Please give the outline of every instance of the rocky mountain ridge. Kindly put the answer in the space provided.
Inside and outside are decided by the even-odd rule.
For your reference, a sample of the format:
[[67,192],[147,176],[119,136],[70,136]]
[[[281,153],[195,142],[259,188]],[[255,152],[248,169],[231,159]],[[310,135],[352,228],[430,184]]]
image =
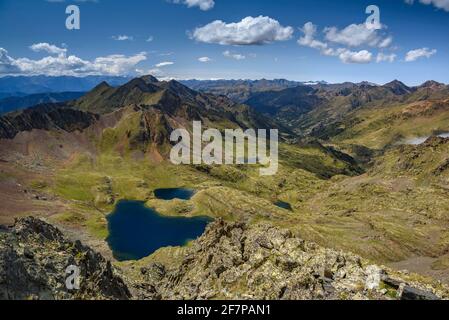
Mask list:
[[95,123],[100,118],[96,115],[88,112],[85,112],[71,108],[67,108],[64,104],[43,104],[35,107],[14,113],[8,114],[0,118],[0,139],[13,139],[19,132],[26,131],[30,131],[34,129],[49,130],[63,130],[69,132],[85,129]]
[[[224,96],[220,97],[196,92],[176,81],[159,81],[151,76],[145,76],[130,81],[122,86],[113,87],[105,82],[101,83],[81,98],[64,103],[44,104],[22,111],[13,112],[0,117],[0,138],[7,139],[13,139],[18,132],[36,129],[48,130],[59,129],[69,132],[77,130],[81,131],[99,121],[100,117],[109,115],[122,109],[131,107],[143,114],[139,123],[144,124],[150,118],[154,120],[154,114],[159,114],[164,122],[169,122],[176,127],[190,127],[193,120],[202,121],[206,124],[216,123],[227,124],[227,128],[271,128],[278,127],[268,117],[264,117],[245,105],[236,104]],[[159,134],[159,127],[167,127],[163,124],[156,123],[150,130],[155,131],[150,135]]]
[[[130,299],[131,295],[127,287],[110,262],[105,260],[102,256],[79,242],[70,241],[56,228],[40,220],[31,217],[17,220],[13,228],[0,230],[0,300],[33,300],[38,299],[43,300],[92,299]],[[71,290],[67,288],[66,283],[68,275],[66,271],[70,265],[78,266],[80,271],[80,290]]]
[[[323,248],[294,236],[291,232],[263,224],[251,227],[243,223],[229,223],[219,220],[212,223],[201,238],[195,241],[187,250],[180,266],[166,266],[160,263],[151,263],[139,269],[136,275],[126,269],[120,270],[115,268],[99,254],[77,242],[70,241],[56,228],[40,220],[31,217],[17,220],[13,228],[0,230],[0,299],[165,299],[290,299],[294,300],[315,299],[416,299],[421,300],[449,298],[449,289],[437,283],[432,284],[411,280],[411,275],[394,272],[369,264],[356,255]],[[80,270],[80,290],[70,290],[65,287],[68,265],[78,266]]]

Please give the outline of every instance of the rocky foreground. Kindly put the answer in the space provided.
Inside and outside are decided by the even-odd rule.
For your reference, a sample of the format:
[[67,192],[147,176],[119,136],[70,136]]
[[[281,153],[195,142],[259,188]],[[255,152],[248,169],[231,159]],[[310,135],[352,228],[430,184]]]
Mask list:
[[[217,221],[210,225],[204,235],[189,247],[182,263],[175,267],[158,263],[152,263],[139,269],[137,274],[126,274],[114,267],[99,254],[77,242],[70,242],[57,228],[34,218],[26,218],[17,221],[11,229],[0,230],[0,299],[299,299],[444,299],[449,298],[449,290],[438,282],[430,283],[410,274],[394,272],[377,266],[370,265],[358,256],[320,247],[297,238],[290,232],[263,224],[255,226]],[[76,265],[80,270],[80,285],[78,290],[67,290],[67,266]]]
[[[31,217],[18,220],[12,229],[6,229],[0,230],[0,299],[23,300],[33,299],[55,300],[66,299],[130,299],[131,295],[127,287],[110,262],[105,260],[102,256],[79,242],[72,242],[66,239],[58,229],[40,220]],[[69,290],[66,285],[66,281],[71,274],[66,272],[69,266],[78,266],[80,273],[79,289]]]

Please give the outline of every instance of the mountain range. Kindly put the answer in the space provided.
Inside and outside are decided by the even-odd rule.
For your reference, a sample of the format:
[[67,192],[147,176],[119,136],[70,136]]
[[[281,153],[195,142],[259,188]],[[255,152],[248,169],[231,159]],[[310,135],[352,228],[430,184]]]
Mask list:
[[28,95],[13,96],[1,99],[0,100],[0,115],[12,111],[23,109],[34,106],[39,104],[50,103],[54,103],[67,101],[76,99],[84,95],[84,92],[55,92],[53,93],[44,93]]
[[249,99],[254,93],[269,91],[277,91],[304,85],[317,85],[328,84],[324,81],[311,82],[300,82],[283,79],[265,80],[267,79],[257,80],[196,80],[186,80],[180,81],[185,85],[193,89],[198,91],[211,93],[217,95],[225,95],[237,102],[242,103]]
[[[296,270],[305,279],[312,279],[318,290],[290,288],[287,297],[319,297],[321,283],[330,284],[325,291],[332,297],[333,285],[338,286],[354,274],[341,275],[337,251],[353,252],[366,260],[398,270],[409,269],[406,284],[430,288],[435,295],[449,284],[448,223],[449,201],[449,139],[444,138],[444,133],[449,133],[449,86],[432,81],[411,88],[397,80],[381,86],[367,83],[296,85],[282,81],[270,84],[263,80],[248,92],[248,83],[229,91],[210,84],[215,95],[205,89],[198,91],[178,81],[161,81],[151,76],[142,76],[116,86],[101,80],[83,96],[63,102],[41,104],[0,116],[0,224],[11,224],[14,218],[29,215],[46,219],[72,237],[82,240],[108,258],[114,259],[105,239],[109,236],[107,217],[121,199],[141,200],[162,215],[181,217],[207,216],[226,223],[217,222],[195,246],[162,248],[142,261],[114,262],[127,276],[140,281],[156,273],[185,277],[178,285],[189,298],[193,294],[188,285],[190,279],[199,286],[208,281],[202,293],[220,296],[216,291],[222,281],[236,278],[227,286],[233,298],[249,292],[250,283],[243,282],[239,261],[233,258],[249,252],[243,263],[254,263],[248,277],[262,277],[270,284],[274,270],[283,274]],[[202,122],[204,128],[281,129],[278,173],[271,177],[260,177],[257,166],[173,165],[167,160],[172,143],[169,138],[173,129],[184,128],[191,132],[194,120]],[[185,187],[197,191],[191,200],[163,201],[155,197],[155,189]],[[383,283],[374,294],[379,298],[395,298],[400,284]],[[318,250],[320,259],[314,267],[299,268],[301,259]],[[164,297],[173,297],[164,285],[172,285],[169,277],[156,283],[150,281]],[[303,251],[297,256],[279,255],[278,251],[296,243]],[[369,270],[354,259],[349,265],[362,272]],[[190,251],[203,252],[194,259],[184,259]],[[407,140],[420,137],[425,143],[411,144]],[[227,265],[235,277],[218,267]],[[312,249],[315,243],[327,249]],[[327,253],[337,258],[327,261]],[[317,267],[323,268],[323,274],[317,274]],[[280,247],[276,241],[290,243]],[[45,250],[52,250],[45,240]],[[59,255],[54,252],[45,252],[50,256]],[[239,102],[243,96],[247,97],[244,103]],[[224,249],[228,254],[217,254]]]
[[[114,87],[103,81],[89,92],[78,99],[60,103],[44,103],[28,109],[7,114],[0,118],[0,138],[13,139],[21,132],[29,132],[36,129],[49,131],[61,129],[66,132],[72,132],[98,126],[112,126],[115,132],[113,136],[103,134],[99,139],[114,139],[108,143],[119,144],[122,149],[125,143],[131,149],[137,146],[140,151],[147,152],[149,147],[159,156],[159,152],[170,143],[168,134],[176,128],[191,128],[193,121],[202,121],[205,126],[212,126],[222,128],[270,128],[276,126],[269,118],[255,112],[247,106],[237,104],[223,96],[218,97],[214,95],[199,93],[175,81],[162,82],[150,76],[133,79],[122,86]],[[110,146],[116,148],[117,144]]]
[[88,76],[84,77],[64,76],[6,76],[4,77],[0,77],[0,98],[7,97],[28,95],[42,93],[69,92],[85,92],[89,91],[102,81],[106,81],[114,86],[121,85],[132,79],[128,77],[108,76]]

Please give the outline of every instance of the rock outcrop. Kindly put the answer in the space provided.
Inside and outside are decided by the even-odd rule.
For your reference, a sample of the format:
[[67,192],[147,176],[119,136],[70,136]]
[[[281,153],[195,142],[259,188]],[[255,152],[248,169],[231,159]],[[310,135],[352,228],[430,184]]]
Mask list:
[[[210,225],[205,233],[192,247],[179,268],[172,269],[159,263],[154,263],[140,270],[144,281],[140,284],[140,288],[151,288],[152,298],[171,299],[281,299],[296,300],[319,299],[408,299],[414,297],[418,299],[438,299],[449,296],[445,290],[440,291],[427,285],[407,281],[397,273],[391,273],[377,266],[373,266],[354,254],[323,248],[295,237],[290,231],[279,229],[266,224],[251,226],[239,223],[226,223],[222,221],[216,221]],[[390,283],[399,283],[396,288]]]
[[[449,291],[445,286],[411,281],[407,275],[391,271],[370,264],[354,254],[324,248],[296,237],[289,231],[263,224],[249,226],[243,223],[227,223],[221,220],[211,223],[202,237],[185,249],[186,253],[181,263],[175,264],[153,262],[137,269],[139,274],[131,273],[129,269],[117,270],[99,254],[77,242],[69,242],[58,229],[34,218],[26,218],[17,221],[12,229],[0,229],[0,299],[125,299],[182,300],[205,299],[260,299],[273,300],[282,299],[297,300],[320,299],[374,299],[435,300],[449,297]],[[76,266],[80,269],[79,289],[67,288],[68,266]],[[126,271],[126,277],[119,276]]]
[[[83,299],[130,299],[131,295],[127,287],[112,265],[99,254],[84,246],[79,242],[72,242],[66,239],[58,229],[42,221],[32,218],[25,218],[17,221],[13,228],[0,230],[0,300],[9,299],[13,300],[36,299],[50,300]],[[71,281],[70,276],[75,273],[67,273],[69,266],[76,266],[79,271],[79,282]],[[79,290],[74,286],[79,283]],[[65,283],[69,280],[70,287]]]

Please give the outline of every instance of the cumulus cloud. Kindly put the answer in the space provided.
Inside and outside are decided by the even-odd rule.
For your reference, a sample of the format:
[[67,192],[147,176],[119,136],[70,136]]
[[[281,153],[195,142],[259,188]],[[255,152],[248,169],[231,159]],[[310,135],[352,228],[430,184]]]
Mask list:
[[[338,57],[344,63],[348,63],[365,64],[373,61],[373,53],[366,49],[360,47],[367,47],[381,49],[389,48],[393,41],[393,36],[382,34],[380,30],[371,29],[366,27],[366,24],[352,24],[342,29],[335,27],[328,27],[323,29],[324,39],[320,40],[317,26],[311,22],[307,22],[300,30],[303,34],[298,40],[298,45],[309,47],[319,51],[322,55]],[[390,54],[378,53],[376,60],[378,62],[393,62],[396,58],[396,54]],[[363,50],[353,50],[353,48],[359,48]]]
[[315,37],[317,33],[317,26],[315,25],[311,22],[308,22],[300,29],[304,34],[305,35],[298,40],[298,44],[316,49],[323,50],[329,49],[328,48],[328,44],[324,42],[315,39]]
[[213,43],[223,45],[262,45],[271,43],[277,41],[285,41],[290,39],[293,35],[294,29],[291,27],[283,27],[278,21],[266,16],[252,17],[249,16],[236,23],[226,23],[220,20],[214,21],[202,27],[195,29],[191,36],[191,38],[197,41],[207,43]]
[[16,74],[20,72],[20,70],[18,67],[15,63],[14,59],[9,56],[7,51],[5,49],[1,48],[0,49],[0,75]]
[[169,0],[169,2],[172,2],[178,4],[183,4],[189,7],[190,8],[195,7],[199,7],[200,10],[205,11],[211,10],[215,5],[215,4],[214,0]]
[[60,48],[54,45],[52,45],[48,43],[38,43],[30,46],[30,49],[36,52],[42,52],[40,51],[46,52],[50,54],[58,54],[56,55],[66,54],[67,50],[68,49],[62,48]]
[[223,54],[225,57],[237,60],[242,60],[246,59],[246,56],[236,53],[232,53],[231,51],[227,50],[228,51],[224,51]]
[[345,63],[352,63],[363,64],[370,63],[372,60],[372,53],[366,50],[357,51],[353,51],[346,49],[339,49],[338,51],[337,49],[337,54],[341,61]]
[[[370,51],[366,50],[354,51],[347,48],[335,48],[331,47],[329,43],[324,41],[318,40],[316,38],[318,31],[317,26],[310,22],[309,22],[299,29],[303,32],[303,36],[299,38],[298,43],[299,45],[309,47],[318,50],[322,54],[328,56],[334,56],[339,58],[342,62],[347,63],[353,63],[364,64],[369,63],[373,60],[373,55]],[[325,29],[325,33],[329,31],[329,28]]]
[[198,61],[203,63],[207,63],[212,61],[212,59],[208,57],[202,57],[198,58]]
[[161,62],[155,65],[156,68],[159,68],[172,65],[175,63],[170,61],[164,61],[166,62]]
[[384,62],[389,62],[391,63],[395,61],[397,57],[397,55],[395,54],[391,54],[379,53],[377,56],[376,61],[377,63]]
[[365,23],[361,24],[352,24],[348,26],[341,30],[335,27],[330,27],[324,29],[326,40],[339,44],[351,47],[358,47],[366,45],[373,47],[386,47],[390,45],[392,41],[392,37],[384,38],[380,35],[378,30],[372,28],[368,28]]
[[111,75],[113,76],[133,73],[139,63],[147,59],[146,53],[142,52],[132,56],[118,55],[119,54],[98,57],[91,61],[82,59],[74,55],[67,55],[66,49],[57,50],[58,47],[47,44],[38,44],[30,47],[33,51],[44,51],[53,54],[38,60],[26,58],[14,58],[8,55],[8,51],[0,47],[0,75],[40,75],[59,76],[63,75],[72,76],[105,75]]
[[419,48],[421,49],[417,49],[409,51],[406,55],[405,61],[408,62],[412,62],[417,60],[421,58],[429,58],[438,52],[437,51],[436,49],[431,50],[427,48]]
[[379,48],[385,48],[389,47],[392,43],[393,42],[393,38],[394,37],[390,36],[386,38],[382,39],[378,45]]
[[117,41],[131,41],[135,39],[131,36],[125,35],[118,35],[116,36],[112,36],[112,40],[113,39]]
[[[427,5],[432,5],[439,9],[442,9],[449,12],[449,0],[419,0],[420,3]],[[412,4],[416,1],[412,0],[405,0],[405,2],[409,4]]]

